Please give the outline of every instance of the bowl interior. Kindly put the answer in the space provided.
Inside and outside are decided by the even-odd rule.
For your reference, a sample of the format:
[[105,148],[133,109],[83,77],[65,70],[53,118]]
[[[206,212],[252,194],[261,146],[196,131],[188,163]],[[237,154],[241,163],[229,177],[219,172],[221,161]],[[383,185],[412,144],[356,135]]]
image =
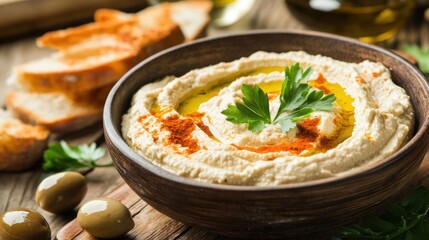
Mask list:
[[[391,164],[406,152],[407,146],[415,144],[424,137],[428,126],[429,100],[429,88],[425,77],[417,68],[392,52],[347,38],[315,32],[286,32],[282,31],[276,32],[258,31],[222,37],[205,39],[168,49],[149,58],[139,64],[127,73],[114,87],[110,93],[106,103],[104,114],[104,126],[114,144],[128,157],[154,172],[165,175],[173,180],[201,186],[223,188],[223,186],[198,182],[197,181],[176,176],[152,164],[129,148],[121,136],[121,125],[122,117],[130,107],[131,99],[135,92],[145,84],[159,80],[168,75],[179,76],[191,70],[222,62],[232,61],[242,57],[246,57],[257,51],[282,52],[302,50],[312,54],[319,54],[347,62],[360,62],[366,60],[382,63],[390,69],[394,82],[405,89],[407,93],[411,98],[415,114],[416,124],[414,137],[399,151],[381,164]],[[329,182],[336,179],[324,179],[310,182],[284,185],[281,187],[298,187],[310,184]],[[246,189],[246,187],[237,187],[237,189]]]

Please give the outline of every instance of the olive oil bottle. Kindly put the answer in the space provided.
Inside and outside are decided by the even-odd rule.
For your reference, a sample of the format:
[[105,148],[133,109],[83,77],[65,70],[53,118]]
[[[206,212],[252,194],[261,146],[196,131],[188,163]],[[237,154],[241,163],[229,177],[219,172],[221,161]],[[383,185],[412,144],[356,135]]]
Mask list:
[[396,35],[406,22],[415,4],[415,0],[285,0],[288,8],[295,17],[309,27],[316,30],[334,33],[359,39],[365,42],[372,43],[382,43]]

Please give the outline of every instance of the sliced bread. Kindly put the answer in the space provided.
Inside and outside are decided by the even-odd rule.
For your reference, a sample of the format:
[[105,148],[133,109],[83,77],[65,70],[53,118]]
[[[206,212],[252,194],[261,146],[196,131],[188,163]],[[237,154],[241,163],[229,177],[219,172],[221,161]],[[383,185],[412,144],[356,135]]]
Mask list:
[[111,47],[102,47],[104,48],[83,49],[65,53],[58,52],[51,55],[51,56],[21,65],[14,68],[12,77],[9,78],[9,84],[16,85],[20,85],[22,88],[32,92],[53,92],[57,91],[72,92],[80,92],[98,88],[112,83],[116,81],[137,62],[135,50],[129,48]]
[[157,9],[169,7],[171,8],[171,17],[180,27],[185,37],[186,41],[190,41],[206,36],[208,23],[209,24],[210,19],[209,14],[212,8],[212,2],[208,0],[190,0],[186,1],[183,1],[171,3],[164,3],[147,8],[135,14],[128,14],[120,11],[109,9],[100,9],[96,11],[94,17],[96,22],[121,21],[128,21],[132,19],[136,16],[140,18],[140,22],[147,22],[148,20],[147,16],[150,11],[160,11]]
[[85,46],[90,46],[97,47],[106,45],[109,46],[120,44],[130,46],[139,47],[150,42],[150,40],[157,40],[165,35],[171,34],[170,32],[179,27],[171,18],[171,10],[168,4],[161,7],[144,9],[144,13],[141,17],[143,21],[135,15],[131,15],[127,18],[118,18],[113,21],[107,21],[95,22],[68,29],[55,31],[47,33],[37,39],[37,44],[41,47],[48,47],[62,51],[68,51]]
[[99,88],[117,81],[123,74],[139,61],[159,51],[183,42],[184,37],[179,27],[170,17],[170,8],[165,7],[146,12],[144,17],[147,21],[143,23],[136,18],[125,20],[92,23],[73,28],[48,33],[38,39],[38,45],[45,47],[50,47],[61,51],[48,57],[15,67],[15,81],[31,92],[53,92],[57,91],[70,92],[76,92]]
[[33,126],[25,124],[18,120],[13,118],[9,113],[4,110],[0,109],[0,171],[21,171],[32,167],[40,160],[43,152],[46,148],[49,135],[49,131],[42,127],[38,126]]
[[30,124],[43,126],[53,132],[62,133],[78,130],[91,125],[101,120],[104,101],[111,87],[110,85],[102,88],[92,90],[85,93],[80,93],[69,95],[60,92],[44,93],[39,93],[19,91],[12,91],[6,94],[6,104],[9,111],[16,117],[25,122]]

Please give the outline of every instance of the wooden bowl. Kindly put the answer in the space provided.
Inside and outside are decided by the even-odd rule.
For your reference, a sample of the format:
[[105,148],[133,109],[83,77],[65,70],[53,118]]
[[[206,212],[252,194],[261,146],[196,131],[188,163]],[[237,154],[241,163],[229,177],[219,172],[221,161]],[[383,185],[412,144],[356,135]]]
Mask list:
[[[293,239],[307,238],[312,236],[319,240],[328,231],[358,219],[373,212],[395,196],[405,185],[409,184],[428,148],[429,87],[425,77],[417,68],[392,52],[347,38],[315,32],[293,31],[259,31],[206,39],[168,49],[147,59],[128,72],[114,87],[110,93],[104,109],[104,129],[108,147],[117,169],[129,186],[145,201],[159,211],[179,221],[201,227],[211,232],[233,237],[260,239],[289,237]],[[303,50],[311,54],[319,54],[348,62],[359,62],[365,60],[381,62],[390,69],[394,82],[404,88],[410,96],[415,112],[416,127],[412,139],[396,153],[380,164],[373,167],[351,175],[308,182],[270,187],[258,187],[219,185],[206,183],[184,178],[173,174],[153,164],[133,151],[121,137],[121,118],[129,108],[132,96],[141,86],[162,78],[167,75],[181,75],[193,69],[225,61],[231,61],[261,50],[272,52],[282,52],[294,50]]]

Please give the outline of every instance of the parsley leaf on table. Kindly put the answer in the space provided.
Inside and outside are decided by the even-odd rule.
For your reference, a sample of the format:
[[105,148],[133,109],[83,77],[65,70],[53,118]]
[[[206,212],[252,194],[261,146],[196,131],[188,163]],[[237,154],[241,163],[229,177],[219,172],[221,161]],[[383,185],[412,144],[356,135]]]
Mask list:
[[289,67],[285,67],[285,78],[282,85],[279,97],[280,104],[275,117],[271,119],[269,108],[269,101],[268,96],[257,84],[253,86],[242,84],[242,90],[243,96],[242,100],[244,104],[240,103],[236,103],[236,105],[230,105],[221,113],[227,116],[226,120],[235,124],[248,123],[248,129],[254,132],[258,132],[262,131],[266,124],[274,124],[279,123],[283,132],[287,132],[296,126],[296,122],[308,117],[314,111],[328,111],[332,110],[332,105],[336,98],[334,94],[324,95],[323,91],[317,91],[308,85],[308,81],[312,73],[312,69],[310,67],[304,70],[297,63]]
[[429,238],[429,219],[427,215],[429,210],[429,189],[422,186],[406,197],[398,204],[392,204],[387,207],[384,214],[378,217],[376,216],[369,216],[364,219],[361,225],[356,224],[348,227],[342,227],[330,240],[355,240],[362,239],[385,240],[421,240]]
[[429,76],[429,49],[428,47],[424,48],[422,48],[414,44],[405,44],[401,46],[401,47],[404,51],[416,58],[416,59],[421,70],[427,76]]
[[45,150],[43,157],[44,157],[43,170],[50,172],[58,172],[71,170],[84,169],[90,169],[98,167],[109,167],[114,165],[112,164],[106,164],[104,165],[98,164],[95,162],[105,155],[105,152],[103,148],[97,148],[95,142],[89,145],[83,144],[85,145],[73,146],[69,145],[64,141],[60,141],[60,143],[56,143],[50,144],[47,150]]

